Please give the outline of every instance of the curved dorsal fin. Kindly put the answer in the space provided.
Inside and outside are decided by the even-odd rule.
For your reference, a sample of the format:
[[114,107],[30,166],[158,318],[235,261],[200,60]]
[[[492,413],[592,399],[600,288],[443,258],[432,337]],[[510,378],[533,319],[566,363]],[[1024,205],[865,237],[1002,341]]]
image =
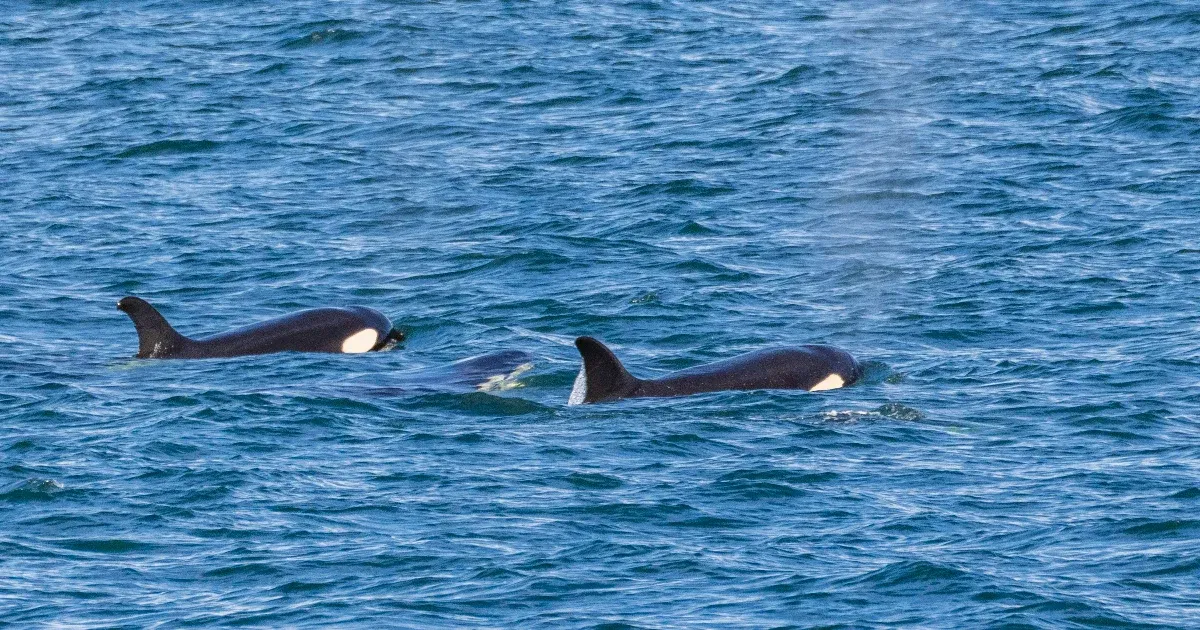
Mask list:
[[139,339],[139,348],[136,358],[157,358],[168,357],[178,352],[189,341],[174,329],[158,311],[146,301],[129,295],[118,302],[118,309],[126,313],[134,323]]
[[583,365],[568,404],[591,403],[617,399],[627,396],[635,389],[639,381],[629,373],[611,351],[604,344],[593,338],[584,336],[576,339],[575,344],[583,359]]

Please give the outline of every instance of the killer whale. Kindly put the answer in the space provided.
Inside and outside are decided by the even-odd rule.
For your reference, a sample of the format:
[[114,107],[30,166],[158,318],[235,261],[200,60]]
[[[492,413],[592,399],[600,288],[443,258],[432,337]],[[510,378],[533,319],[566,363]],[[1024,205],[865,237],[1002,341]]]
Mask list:
[[670,397],[725,390],[802,389],[809,391],[820,391],[839,388],[854,383],[861,377],[863,370],[856,360],[846,351],[829,346],[815,345],[761,350],[744,354],[725,360],[675,372],[658,379],[638,379],[630,374],[609,348],[596,339],[585,336],[576,339],[575,343],[583,362],[568,403],[574,405],[640,397]]
[[143,299],[130,296],[121,299],[116,306],[132,319],[140,341],[136,358],[160,358],[187,359],[231,357],[289,351],[305,352],[358,353],[380,350],[390,341],[402,341],[404,336],[382,313],[366,307],[320,308],[305,310],[201,339],[191,339],[178,333],[156,309]]
[[466,358],[451,363],[425,368],[418,371],[391,375],[381,384],[378,374],[359,376],[352,383],[357,390],[367,395],[380,397],[405,396],[429,393],[458,393],[481,392],[493,394],[523,387],[520,377],[534,368],[535,357],[525,351],[506,349]]

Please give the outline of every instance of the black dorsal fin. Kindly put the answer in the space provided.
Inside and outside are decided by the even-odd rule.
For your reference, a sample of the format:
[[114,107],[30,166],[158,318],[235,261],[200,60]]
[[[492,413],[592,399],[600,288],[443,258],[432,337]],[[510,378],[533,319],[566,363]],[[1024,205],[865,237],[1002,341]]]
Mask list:
[[154,307],[140,298],[129,296],[121,299],[118,303],[118,309],[128,314],[135,326],[139,340],[139,348],[136,358],[168,358],[176,354],[190,341],[178,333]]
[[572,391],[571,403],[591,403],[618,399],[628,396],[637,386],[639,381],[628,372],[614,354],[604,344],[593,338],[584,336],[576,339],[575,344],[582,357],[583,367],[580,374],[582,383],[577,383],[576,391],[582,386],[583,392]]

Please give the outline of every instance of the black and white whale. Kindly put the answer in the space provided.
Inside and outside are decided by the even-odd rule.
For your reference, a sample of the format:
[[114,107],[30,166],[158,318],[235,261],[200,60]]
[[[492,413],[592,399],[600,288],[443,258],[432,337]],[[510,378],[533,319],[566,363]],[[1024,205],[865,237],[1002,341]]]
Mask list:
[[534,368],[534,356],[526,352],[517,350],[499,350],[449,363],[409,372],[388,375],[382,383],[378,374],[360,376],[349,384],[354,386],[355,390],[367,395],[383,397],[415,395],[429,393],[453,393],[482,392],[494,394],[525,386],[520,377]]
[[584,336],[576,339],[575,344],[582,356],[583,364],[575,382],[568,404],[574,405],[640,397],[668,397],[729,390],[792,389],[819,391],[834,389],[853,384],[861,377],[863,370],[856,360],[846,351],[829,346],[815,345],[761,350],[744,354],[725,360],[675,372],[658,379],[644,380],[633,377],[611,351],[596,339]]
[[404,335],[381,313],[368,307],[320,308],[305,310],[201,339],[190,339],[178,333],[154,307],[144,300],[133,296],[121,298],[117,306],[133,320],[139,339],[137,358],[165,358],[188,359],[232,357],[290,351],[303,352],[360,353],[382,349],[391,341],[403,341]]

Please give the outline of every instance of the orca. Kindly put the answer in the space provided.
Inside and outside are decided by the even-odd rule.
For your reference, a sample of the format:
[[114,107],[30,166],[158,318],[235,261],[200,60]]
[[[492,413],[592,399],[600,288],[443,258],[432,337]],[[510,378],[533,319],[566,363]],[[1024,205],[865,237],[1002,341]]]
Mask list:
[[320,308],[305,310],[201,339],[191,339],[179,334],[155,308],[141,298],[130,296],[121,299],[116,306],[131,318],[138,334],[139,346],[136,358],[188,359],[232,357],[290,351],[303,352],[360,353],[382,349],[390,342],[404,340],[404,334],[393,326],[388,318],[374,309],[358,306],[342,308]]
[[[450,375],[449,382],[470,384],[477,392],[498,392],[523,387],[522,383],[518,380],[521,375],[534,368],[533,357],[527,352],[516,350],[502,350],[460,360],[449,365]],[[434,376],[437,372],[431,372],[429,376]]]
[[574,405],[641,397],[669,397],[728,390],[793,389],[818,391],[834,389],[853,384],[862,376],[863,369],[847,351],[830,346],[816,345],[761,350],[744,354],[728,359],[675,372],[658,379],[639,379],[632,376],[612,352],[601,341],[585,336],[576,339],[575,344],[581,355],[583,362],[567,404]]
[[521,350],[499,350],[446,364],[390,377],[388,382],[380,384],[377,375],[361,377],[353,383],[361,390],[370,395],[383,397],[413,395],[423,393],[459,393],[476,392],[495,393],[525,387],[519,377],[534,368],[534,356]]

